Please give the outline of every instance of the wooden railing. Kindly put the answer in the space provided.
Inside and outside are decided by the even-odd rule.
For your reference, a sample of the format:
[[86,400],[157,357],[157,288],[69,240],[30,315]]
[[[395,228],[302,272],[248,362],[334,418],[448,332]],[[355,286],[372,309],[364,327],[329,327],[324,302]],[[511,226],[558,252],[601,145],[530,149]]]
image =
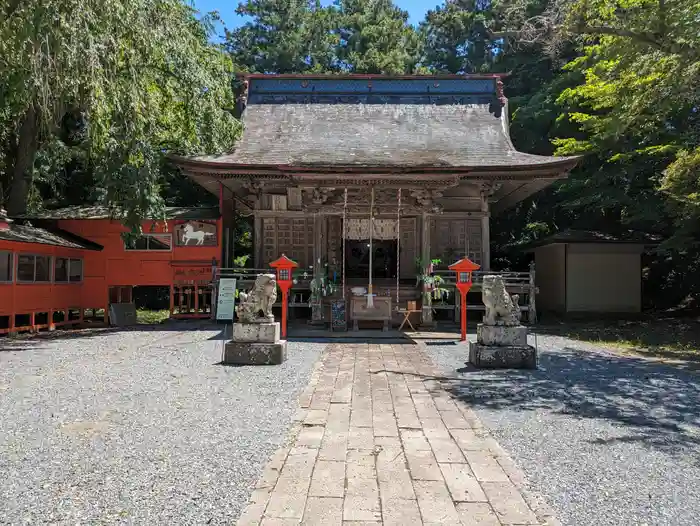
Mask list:
[[[258,274],[275,274],[274,269],[268,268],[261,269],[247,268],[213,268],[213,279],[216,283],[220,278],[233,278],[237,279],[236,289],[241,290],[248,289],[255,281]],[[313,276],[311,271],[307,271],[306,278],[301,272],[295,273],[294,278],[295,283],[291,290],[297,289],[308,290]]]
[[[518,295],[520,310],[527,313],[527,318],[530,323],[536,322],[536,295],[538,291],[535,285],[535,269],[533,263],[528,272],[490,271],[475,271],[472,275],[473,284],[471,290],[472,292],[481,291],[484,277],[488,275],[499,275],[503,277],[505,286],[508,293]],[[446,270],[438,270],[433,273],[443,279],[442,287],[449,290],[451,299],[456,297],[456,275],[454,271]],[[437,304],[433,308],[454,309],[456,317],[459,309],[459,301],[452,305]],[[485,310],[484,305],[471,303],[467,306],[467,310]]]
[[[527,319],[530,323],[536,322],[536,295],[538,291],[535,285],[535,269],[533,264],[528,272],[475,271],[472,276],[473,282],[471,291],[481,291],[484,276],[491,275],[501,275],[504,279],[507,293],[519,295],[520,310],[526,313]],[[265,273],[274,273],[272,269],[234,268],[213,268],[213,281],[215,285],[220,278],[237,278],[236,289],[245,291],[249,289],[255,281],[258,274]],[[433,308],[440,309],[455,310],[455,319],[459,319],[459,302],[454,299],[457,295],[455,284],[456,279],[455,272],[447,270],[438,270],[433,273],[443,279],[442,287],[450,291],[450,300],[446,303],[433,304]],[[310,288],[311,272],[305,277],[299,273],[295,277],[296,282],[292,287],[290,293],[290,307],[308,307],[308,292]],[[479,303],[471,303],[466,307],[470,310],[485,310],[484,304]]]

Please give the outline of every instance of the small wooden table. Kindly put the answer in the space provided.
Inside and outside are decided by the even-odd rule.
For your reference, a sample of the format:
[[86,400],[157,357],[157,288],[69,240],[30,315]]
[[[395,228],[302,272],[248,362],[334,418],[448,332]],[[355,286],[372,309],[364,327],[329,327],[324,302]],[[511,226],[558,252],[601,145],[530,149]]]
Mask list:
[[398,309],[397,313],[398,312],[404,314],[404,318],[398,329],[400,332],[403,328],[406,323],[410,326],[411,330],[415,332],[415,329],[411,322],[409,318],[412,313],[418,313],[422,312],[417,308],[417,301],[407,301],[407,309]]

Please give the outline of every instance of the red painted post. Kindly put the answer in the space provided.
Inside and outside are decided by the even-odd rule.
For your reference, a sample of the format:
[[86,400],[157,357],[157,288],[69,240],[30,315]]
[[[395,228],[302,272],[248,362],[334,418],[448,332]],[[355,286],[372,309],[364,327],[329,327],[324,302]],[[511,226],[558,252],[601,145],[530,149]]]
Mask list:
[[287,314],[288,304],[287,300],[288,300],[287,290],[282,289],[282,295],[283,299],[282,308],[282,325],[281,330],[282,338],[286,340],[287,330]]
[[472,285],[472,272],[481,268],[466,257],[447,267],[451,270],[455,271],[456,275],[456,287],[459,291],[461,296],[461,334],[460,341],[467,341],[467,307],[466,303],[467,295]]
[[461,293],[461,341],[467,341],[467,318],[466,305],[467,307],[466,298],[466,293]]
[[282,256],[276,260],[270,263],[270,266],[276,270],[277,284],[282,292],[282,319],[281,334],[283,338],[286,338],[287,330],[287,325],[288,293],[293,283],[292,272],[293,274],[293,269],[298,267],[298,264],[282,254]]

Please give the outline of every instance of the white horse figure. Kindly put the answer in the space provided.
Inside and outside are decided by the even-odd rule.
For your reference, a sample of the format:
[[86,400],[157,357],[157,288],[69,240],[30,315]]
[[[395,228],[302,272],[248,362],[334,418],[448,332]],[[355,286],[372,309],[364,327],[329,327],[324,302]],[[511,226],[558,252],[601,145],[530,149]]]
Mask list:
[[182,239],[185,245],[189,245],[189,241],[193,239],[197,241],[195,245],[203,245],[205,238],[208,237],[214,236],[214,233],[202,231],[195,231],[193,226],[190,224],[188,224],[183,227],[184,233]]

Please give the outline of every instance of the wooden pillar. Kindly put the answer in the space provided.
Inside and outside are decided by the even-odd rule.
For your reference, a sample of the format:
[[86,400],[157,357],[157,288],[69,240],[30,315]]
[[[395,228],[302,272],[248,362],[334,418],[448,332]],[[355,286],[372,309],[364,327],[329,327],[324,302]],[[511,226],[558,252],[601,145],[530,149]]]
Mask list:
[[[326,217],[325,215],[317,214],[314,215],[313,230],[313,241],[313,274],[314,278],[322,272],[326,254],[322,253],[325,245],[324,225]],[[319,303],[311,306],[312,316],[312,322],[318,324],[323,323],[323,302],[321,298]]]
[[30,322],[31,332],[37,332],[35,320],[35,312],[32,311],[30,314]]
[[[214,257],[212,260],[212,272],[211,276],[212,296],[212,302],[213,298],[217,296],[218,286],[220,276],[217,274],[217,270],[216,261]],[[215,322],[216,319],[216,313],[214,308],[211,308],[211,314],[210,319]],[[174,291],[173,293],[173,304],[174,302]],[[172,310],[171,315],[172,317]]]
[[197,283],[195,281],[194,288],[194,310],[195,314],[199,314],[199,288]]
[[54,310],[50,309],[48,313],[48,327],[49,331],[51,331],[55,329],[55,325],[53,320],[54,314]]
[[313,246],[313,258],[314,276],[321,270],[321,266],[323,263],[324,258],[323,249],[324,238],[323,231],[323,223],[325,219],[325,215],[317,214],[314,216],[313,231],[313,237],[314,241]]
[[228,258],[229,250],[229,228],[223,228],[223,222],[221,222],[220,227],[224,232],[220,238],[222,240],[221,253],[221,264],[222,268],[229,268],[233,266],[233,264],[229,262],[229,256]]
[[218,281],[215,281],[212,286],[210,290],[210,319],[214,322],[216,319],[216,313],[217,303],[214,299],[218,299]]
[[228,225],[226,229],[227,247],[227,267],[234,267],[233,262],[236,256],[235,251],[235,239],[236,217],[237,219],[236,210],[236,200],[232,198],[231,203],[231,215],[230,213],[231,220]]
[[[430,265],[431,255],[430,242],[431,216],[427,213],[423,213],[422,218],[421,252],[421,258],[426,268]],[[434,325],[432,310],[432,299],[430,295],[424,292],[422,296],[421,326],[430,327]]]
[[225,216],[224,209],[224,186],[220,181],[219,186],[219,218],[216,223],[217,225],[217,244],[219,249],[221,265],[225,267],[227,259],[226,248],[226,244],[224,241],[224,220]]
[[175,295],[174,286],[172,283],[170,286],[170,315],[172,316],[174,312]]
[[536,313],[536,297],[537,289],[535,279],[535,263],[534,261],[530,263],[528,301],[529,299],[528,312],[528,321],[530,324],[534,324],[537,318]]
[[263,268],[262,256],[263,252],[263,231],[262,218],[256,214],[254,217],[254,230],[253,234],[254,250],[254,268],[258,269]]
[[481,270],[487,271],[491,271],[490,258],[491,260],[490,251],[490,209],[488,199],[488,197],[482,193],[482,200],[481,209],[483,214],[481,218],[481,238],[482,253]]

